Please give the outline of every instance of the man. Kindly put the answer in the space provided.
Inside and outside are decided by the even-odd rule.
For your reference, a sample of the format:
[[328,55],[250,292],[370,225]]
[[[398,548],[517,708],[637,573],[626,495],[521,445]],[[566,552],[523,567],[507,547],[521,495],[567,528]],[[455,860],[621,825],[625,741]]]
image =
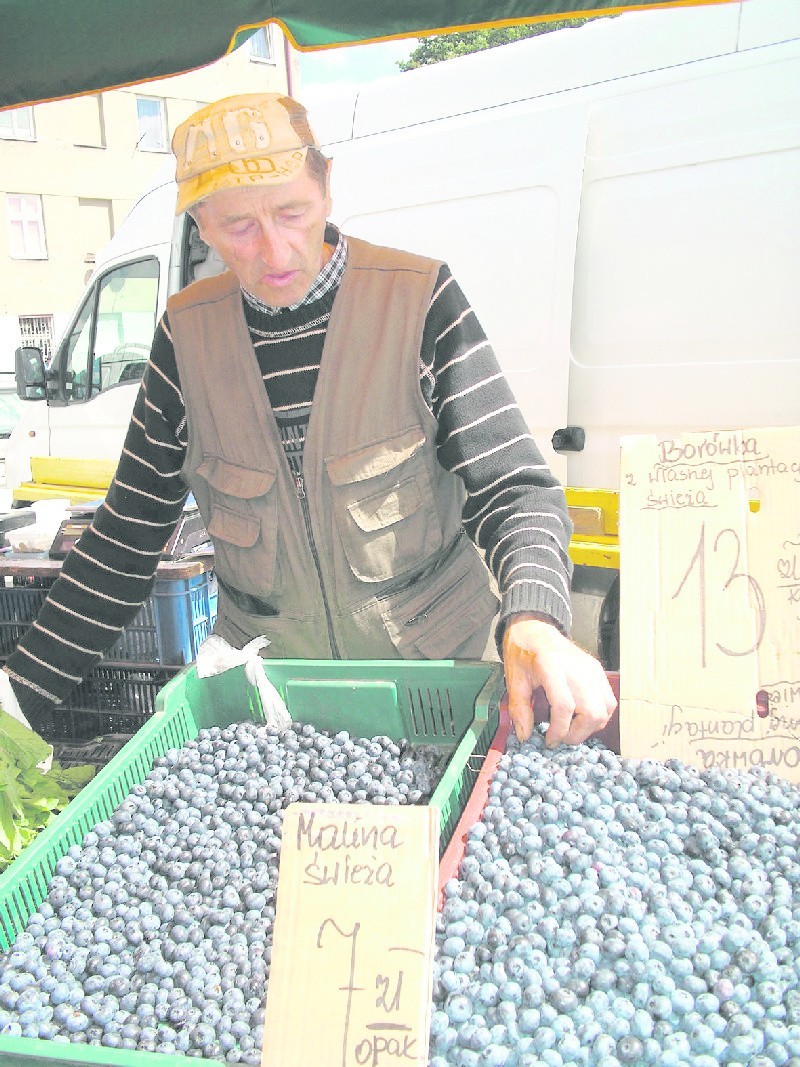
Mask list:
[[502,595],[497,633],[502,646],[511,718],[521,740],[532,732],[532,693],[543,685],[552,707],[548,744],[581,742],[606,723],[616,703],[600,664],[569,640],[569,523],[562,489],[543,463],[478,322],[445,264],[346,237],[330,224],[330,163],[321,155],[301,104],[277,93],[230,97],[200,110],[174,132],[179,213],[188,210],[229,271],[197,283],[172,298],[157,333],[114,482],[93,523],[77,543],[39,616],[6,665],[13,692],[35,729],[37,711],[61,699],[113,642],[149,594],[158,559],[191,489],[213,540],[220,595],[216,632],[237,647],[262,634],[269,638],[268,655],[313,658],[479,658],[488,644],[498,606],[481,553]]

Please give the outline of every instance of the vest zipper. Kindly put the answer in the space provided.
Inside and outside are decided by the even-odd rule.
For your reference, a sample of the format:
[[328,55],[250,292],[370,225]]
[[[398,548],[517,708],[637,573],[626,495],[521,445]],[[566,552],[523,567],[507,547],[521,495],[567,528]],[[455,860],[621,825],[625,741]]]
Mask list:
[[441,592],[431,601],[426,605],[424,609],[411,618],[404,622],[404,626],[411,626],[424,619],[430,614],[439,603],[452,594],[454,589],[464,580],[467,574],[462,574],[453,584]]
[[[463,531],[459,531],[455,538],[434,564],[423,568],[409,577],[406,577],[384,587],[381,593],[375,596],[378,601],[389,599],[415,586],[421,581],[430,577],[447,566],[466,536]],[[444,596],[452,592],[452,586],[440,594],[421,612],[405,623],[405,626],[415,622],[426,615],[439,601]],[[457,579],[455,585],[467,575],[463,574]]]
[[329,640],[333,657],[340,660],[341,657],[333,630],[332,621],[319,558],[314,539],[307,498],[305,492],[303,475],[299,474],[294,477],[296,494],[301,506],[308,542],[316,569],[325,611]]

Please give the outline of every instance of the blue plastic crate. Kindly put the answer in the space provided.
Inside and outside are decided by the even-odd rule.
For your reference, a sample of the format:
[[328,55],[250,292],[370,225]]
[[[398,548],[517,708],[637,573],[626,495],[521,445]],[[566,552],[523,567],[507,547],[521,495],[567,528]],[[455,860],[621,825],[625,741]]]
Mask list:
[[216,580],[211,572],[184,579],[157,579],[151,594],[133,621],[106,655],[105,660],[111,662],[143,662],[170,665],[187,665],[194,661],[200,644],[210,635],[216,616],[217,599]]
[[[143,663],[182,666],[194,661],[200,644],[211,632],[217,613],[217,585],[213,571],[185,578],[157,578],[151,594],[140,611],[106,655],[105,660],[112,663]],[[55,578],[37,578],[29,580],[15,578],[13,584],[0,585],[0,658],[7,658],[37,615]]]

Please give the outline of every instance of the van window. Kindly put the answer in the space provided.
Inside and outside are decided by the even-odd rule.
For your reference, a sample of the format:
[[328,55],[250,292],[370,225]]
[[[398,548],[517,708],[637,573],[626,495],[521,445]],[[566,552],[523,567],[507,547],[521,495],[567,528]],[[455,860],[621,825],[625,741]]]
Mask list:
[[187,216],[187,224],[184,232],[183,243],[181,288],[199,279],[214,276],[222,272],[226,267],[217,253],[207,245],[200,235],[195,221],[191,216]]
[[63,402],[87,400],[98,393],[116,385],[140,380],[147,364],[156,323],[159,271],[158,259],[149,258],[119,266],[101,276],[88,294],[76,318],[56,367],[57,398]]
[[59,398],[66,400],[73,398],[77,400],[86,399],[88,395],[87,386],[88,379],[89,357],[91,346],[91,325],[94,300],[92,292],[87,298],[82,306],[66,341],[66,352],[63,360],[58,366]]

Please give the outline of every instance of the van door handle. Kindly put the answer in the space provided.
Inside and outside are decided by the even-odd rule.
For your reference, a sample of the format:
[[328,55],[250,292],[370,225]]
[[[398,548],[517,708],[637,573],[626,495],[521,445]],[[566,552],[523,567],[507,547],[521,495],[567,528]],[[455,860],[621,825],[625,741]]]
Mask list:
[[578,452],[583,450],[585,445],[585,429],[579,426],[568,426],[555,430],[551,439],[551,443],[555,452]]

